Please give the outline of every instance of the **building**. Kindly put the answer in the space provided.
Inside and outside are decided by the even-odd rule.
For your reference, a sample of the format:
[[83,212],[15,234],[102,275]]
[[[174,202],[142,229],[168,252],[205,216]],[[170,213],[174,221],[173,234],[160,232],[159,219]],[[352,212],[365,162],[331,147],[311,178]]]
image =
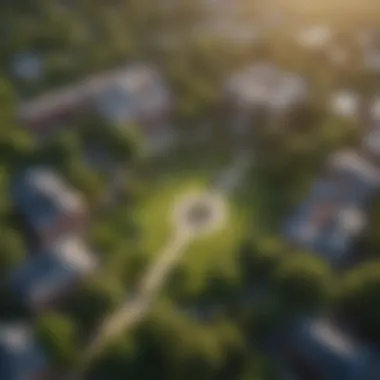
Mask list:
[[52,379],[48,375],[48,363],[42,350],[35,341],[31,328],[23,324],[14,324],[10,325],[0,325],[0,378],[6,380],[45,380]]
[[372,162],[380,167],[380,125],[373,125],[363,137],[360,146],[360,150],[364,156],[365,156]]
[[363,58],[365,67],[370,71],[374,73],[379,73],[380,69],[380,38],[378,30],[367,30],[361,37],[361,43],[363,50]]
[[169,143],[172,136],[173,131],[169,123],[172,98],[161,77],[157,71],[145,66],[137,66],[118,74],[111,78],[103,85],[102,90],[92,95],[90,101],[95,111],[111,126],[115,126],[123,128],[132,128],[137,124],[144,143],[158,145],[163,141]]
[[304,29],[298,31],[297,35],[295,36],[297,41],[302,47],[310,49],[323,49],[328,45],[332,38],[332,32],[328,25],[313,25],[304,28]]
[[339,264],[345,261],[351,253],[354,244],[361,235],[367,224],[366,210],[368,205],[378,191],[380,183],[380,171],[358,154],[353,152],[341,152],[331,158],[328,172],[323,176],[314,182],[310,193],[306,200],[302,202],[295,212],[285,223],[283,232],[286,239],[300,247],[320,255],[332,264]]
[[375,354],[367,347],[355,341],[341,329],[330,321],[322,318],[303,318],[305,319],[295,321],[291,327],[286,331],[282,348],[284,356],[291,365],[294,371],[300,374],[300,378],[306,380],[357,380],[361,379],[372,380],[376,380],[380,378],[380,368]]
[[233,118],[232,123],[240,135],[242,131],[248,130],[251,119],[258,115],[263,116],[272,120],[283,120],[292,111],[296,110],[299,106],[307,104],[308,98],[308,87],[306,81],[301,77],[294,73],[288,72],[268,62],[261,62],[246,68],[232,75],[227,82],[224,89],[225,100],[228,106],[232,110]]
[[337,116],[347,119],[355,120],[360,116],[361,104],[361,99],[358,93],[354,91],[348,90],[342,90],[335,92],[331,95],[329,104],[331,112]]
[[63,120],[82,112],[93,111],[97,112],[110,123],[128,123],[132,121],[146,126],[150,132],[155,128],[166,126],[172,101],[170,91],[166,88],[158,71],[150,66],[138,63],[87,78],[80,82],[45,94],[34,99],[28,100],[21,104],[18,113],[19,119],[24,125],[36,133],[43,134],[60,125]]
[[82,280],[92,273],[96,268],[96,261],[94,255],[87,248],[83,241],[79,238],[75,236],[64,236],[57,240],[51,247],[40,252],[33,257],[29,258],[26,262],[12,273],[9,280],[11,290],[19,297],[20,301],[26,305],[28,309],[33,312],[37,312],[53,304],[75,287]]
[[39,79],[44,73],[44,62],[38,54],[31,52],[20,52],[13,57],[11,64],[11,71],[14,76],[19,79],[30,81]]
[[55,171],[47,167],[33,167],[24,172],[14,180],[11,189],[11,193],[14,203],[22,216],[24,216],[27,223],[36,234],[43,246],[53,241],[58,236],[68,231],[76,229],[82,225],[86,218],[86,207],[85,202],[81,195],[67,184]]

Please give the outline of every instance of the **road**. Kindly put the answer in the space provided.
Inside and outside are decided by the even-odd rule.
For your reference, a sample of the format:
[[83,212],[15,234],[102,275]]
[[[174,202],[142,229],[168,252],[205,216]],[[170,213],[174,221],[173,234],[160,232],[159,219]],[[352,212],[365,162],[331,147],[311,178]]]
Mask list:
[[[190,233],[174,228],[173,234],[168,242],[156,256],[157,260],[150,266],[140,282],[137,293],[132,299],[128,299],[124,305],[116,312],[107,318],[100,327],[84,352],[83,363],[84,368],[94,357],[96,357],[108,342],[125,331],[132,328],[139,323],[148,311],[157,293],[161,290],[172,270],[182,256],[191,240],[195,237]],[[240,182],[250,163],[250,156],[246,154],[237,156],[233,163],[229,167],[223,171],[213,187],[214,192],[216,188],[222,192],[228,193],[234,190]],[[77,375],[71,379],[80,379],[81,375]]]

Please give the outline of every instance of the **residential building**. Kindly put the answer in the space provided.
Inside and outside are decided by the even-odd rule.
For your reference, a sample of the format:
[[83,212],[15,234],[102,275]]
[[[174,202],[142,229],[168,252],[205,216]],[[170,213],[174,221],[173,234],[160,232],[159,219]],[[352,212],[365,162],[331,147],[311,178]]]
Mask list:
[[[243,113],[245,115],[265,114],[271,119],[281,119],[299,106],[306,104],[308,99],[308,87],[306,81],[301,77],[294,73],[285,71],[271,63],[265,62],[260,62],[246,68],[232,75],[228,80],[225,86],[224,90],[226,102],[232,110],[234,114],[232,124],[237,125],[236,120],[241,118]],[[243,129],[239,124],[239,130]]]
[[309,26],[303,29],[298,31],[297,35],[295,37],[297,41],[302,47],[312,49],[320,49],[324,48],[328,45],[332,38],[332,32],[328,25],[325,25],[315,25]]
[[0,327],[0,378],[3,380],[46,380],[51,379],[48,373],[48,363],[42,350],[36,342],[33,335],[31,327],[23,324],[2,324]]
[[36,53],[32,52],[20,52],[13,57],[11,64],[11,71],[14,76],[19,79],[30,81],[39,79],[44,73],[44,63],[40,56]]
[[323,176],[314,182],[309,196],[300,205],[287,221],[284,226],[284,237],[300,247],[315,253],[323,257],[332,265],[343,263],[351,253],[354,244],[361,235],[367,224],[366,210],[369,203],[379,189],[380,181],[380,171],[362,157],[353,152],[342,152],[332,157],[328,172]]
[[37,312],[53,304],[75,287],[82,280],[92,273],[97,268],[95,256],[88,249],[83,241],[76,236],[63,236],[55,242],[52,246],[40,252],[29,259],[12,273],[9,280],[9,284],[11,289],[27,307],[31,312]]
[[166,127],[172,99],[169,91],[165,85],[159,73],[155,68],[148,65],[135,63],[124,67],[87,78],[80,82],[42,95],[36,98],[23,102],[20,106],[18,114],[21,122],[32,131],[39,134],[44,134],[60,124],[62,120],[82,112],[96,111],[110,123],[124,123],[135,122],[146,126],[150,132],[157,129]]
[[308,380],[357,380],[361,379],[372,380],[376,380],[380,378],[380,369],[375,353],[368,347],[356,341],[340,328],[327,319],[321,318],[305,318],[303,319],[294,321],[292,325],[285,333],[282,349],[284,356],[292,366],[296,373],[301,374],[301,379]]
[[363,155],[365,155],[370,161],[374,163],[380,167],[380,125],[373,125],[369,130],[363,137],[361,142],[360,149]]
[[24,172],[16,178],[12,185],[11,193],[14,203],[19,211],[24,216],[27,223],[36,234],[42,245],[46,245],[53,241],[58,236],[65,232],[75,230],[83,224],[86,218],[86,206],[83,197],[66,183],[54,170],[47,167],[33,167]]
[[367,35],[363,40],[363,44],[364,64],[366,68],[372,72],[377,73],[380,71],[380,46],[379,31],[368,31]]
[[145,66],[136,66],[118,74],[106,81],[102,87],[102,90],[97,92],[92,95],[90,101],[92,106],[99,115],[111,125],[126,128],[134,127],[137,123],[144,141],[149,145],[152,143],[157,144],[161,142],[164,137],[170,140],[173,131],[170,125],[170,114],[172,99],[171,95],[158,72],[152,68]]
[[330,100],[330,110],[336,115],[342,118],[349,119],[357,119],[360,115],[361,100],[359,94],[354,91],[348,90],[342,90],[335,92],[331,95]]

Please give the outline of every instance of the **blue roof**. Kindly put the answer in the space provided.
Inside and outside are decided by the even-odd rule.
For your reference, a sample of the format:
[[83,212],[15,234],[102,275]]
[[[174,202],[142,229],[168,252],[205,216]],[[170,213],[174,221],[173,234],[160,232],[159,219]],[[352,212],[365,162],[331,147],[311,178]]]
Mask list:
[[296,324],[289,332],[291,346],[295,348],[306,361],[312,363],[318,370],[322,374],[322,378],[328,380],[356,380],[360,379],[373,380],[378,379],[379,371],[374,354],[368,349],[362,345],[356,344],[349,340],[340,332],[336,328],[322,322],[309,320],[305,320]]
[[115,87],[106,91],[99,96],[97,100],[97,106],[100,112],[108,121],[118,123],[122,123],[127,121],[131,121],[135,115],[135,112],[133,112],[135,106],[135,102],[134,98],[131,93],[128,92],[127,89],[122,88],[115,85]]
[[331,262],[336,262],[340,260],[345,253],[348,253],[354,241],[356,235],[344,228],[342,222],[341,213],[346,210],[350,211],[355,210],[359,213],[365,212],[368,203],[376,193],[377,189],[376,185],[371,183],[351,172],[341,172],[336,177],[328,178],[323,178],[316,181],[312,187],[310,196],[303,202],[299,206],[296,210],[285,223],[283,231],[285,237],[301,247],[318,253]]
[[[40,373],[47,369],[47,362],[44,354],[42,350],[34,340],[33,337],[21,329],[22,330],[9,331],[4,334],[15,334],[20,335],[13,337],[9,335],[9,339],[0,339],[0,379],[9,380],[22,380],[31,378],[31,374],[36,373]],[[14,338],[17,340],[12,342]]]
[[15,180],[12,185],[11,189],[13,200],[24,215],[28,223],[37,230],[42,230],[51,224],[60,215],[60,211],[55,201],[47,197],[30,184],[25,175],[23,176]]
[[82,275],[82,269],[74,264],[61,259],[58,255],[53,252],[45,252],[31,258],[13,272],[10,279],[10,283],[13,291],[20,295],[29,305],[40,300],[44,301],[45,296],[51,293],[53,297],[58,294]]
[[31,305],[40,303],[44,304],[50,297],[54,298],[77,280],[94,270],[96,266],[95,259],[82,240],[72,236],[63,238],[57,241],[51,248],[40,253],[30,258],[22,265],[13,272],[10,277],[10,285],[13,291],[19,295],[27,304]]

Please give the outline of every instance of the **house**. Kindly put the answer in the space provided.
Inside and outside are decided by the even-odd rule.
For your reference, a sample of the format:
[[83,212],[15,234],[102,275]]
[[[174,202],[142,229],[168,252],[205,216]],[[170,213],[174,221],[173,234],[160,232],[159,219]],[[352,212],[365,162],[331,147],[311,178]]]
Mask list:
[[332,32],[328,25],[312,25],[298,31],[296,38],[297,41],[302,47],[312,49],[320,49],[325,48],[332,38]]
[[285,332],[282,348],[284,356],[296,372],[301,374],[301,379],[308,380],[356,380],[361,379],[372,380],[376,380],[380,378],[380,368],[375,354],[366,346],[356,341],[340,328],[327,319],[323,318],[304,318],[294,322],[290,328]]
[[50,247],[45,249],[29,259],[12,273],[9,279],[9,285],[11,289],[27,307],[30,311],[37,312],[53,304],[66,294],[82,280],[92,273],[97,267],[94,255],[90,252],[82,240],[76,236],[69,235],[60,238]]
[[374,125],[363,137],[361,143],[360,148],[363,153],[364,154],[368,155],[373,161],[379,163],[380,155],[380,126],[376,125]]
[[111,71],[89,77],[78,83],[59,89],[22,103],[19,108],[18,115],[21,123],[34,132],[39,134],[48,132],[55,125],[60,124],[62,120],[82,112],[96,111],[110,123],[127,123],[131,121],[144,124],[162,125],[167,121],[171,103],[171,96],[160,75],[156,69],[147,65],[136,63]]
[[118,125],[127,125],[131,123],[136,123],[141,124],[144,134],[150,136],[159,135],[165,132],[168,128],[168,122],[172,99],[170,94],[158,72],[150,67],[140,65],[117,73],[108,79],[103,83],[101,91],[97,91],[92,94],[89,100],[92,106],[101,117],[111,124]]
[[53,170],[47,167],[33,167],[24,172],[14,180],[11,189],[11,193],[13,201],[17,208],[24,217],[27,223],[35,233],[43,245],[48,244],[61,234],[70,230],[73,230],[82,225],[86,217],[86,208],[84,200],[80,194],[72,188]]
[[294,213],[285,223],[283,232],[286,239],[300,247],[320,255],[332,264],[341,264],[352,251],[353,246],[367,225],[366,211],[369,203],[379,189],[380,181],[380,171],[362,157],[353,152],[341,152],[331,158],[328,172],[314,183],[307,199],[301,203]]
[[342,118],[349,119],[355,119],[359,117],[360,111],[360,105],[361,100],[359,94],[353,91],[349,90],[342,90],[335,92],[331,95],[329,104],[331,112],[336,115]]
[[367,69],[372,72],[377,73],[380,71],[380,46],[379,31],[374,30],[366,32],[363,36],[362,40],[363,54],[364,64]]
[[44,65],[43,61],[39,55],[33,52],[20,52],[13,57],[11,64],[11,70],[13,75],[17,78],[24,80],[37,80],[43,75],[44,71]]
[[22,324],[2,324],[0,327],[0,379],[5,380],[43,380],[52,379],[48,375],[48,363],[42,350],[36,342],[33,335],[32,330],[29,326]]
[[307,85],[303,78],[294,73],[285,71],[271,63],[265,62],[261,62],[248,67],[232,75],[228,80],[225,87],[225,93],[230,102],[237,106],[240,110],[256,108],[266,109],[270,114],[282,114],[292,108],[306,101],[308,92]]

